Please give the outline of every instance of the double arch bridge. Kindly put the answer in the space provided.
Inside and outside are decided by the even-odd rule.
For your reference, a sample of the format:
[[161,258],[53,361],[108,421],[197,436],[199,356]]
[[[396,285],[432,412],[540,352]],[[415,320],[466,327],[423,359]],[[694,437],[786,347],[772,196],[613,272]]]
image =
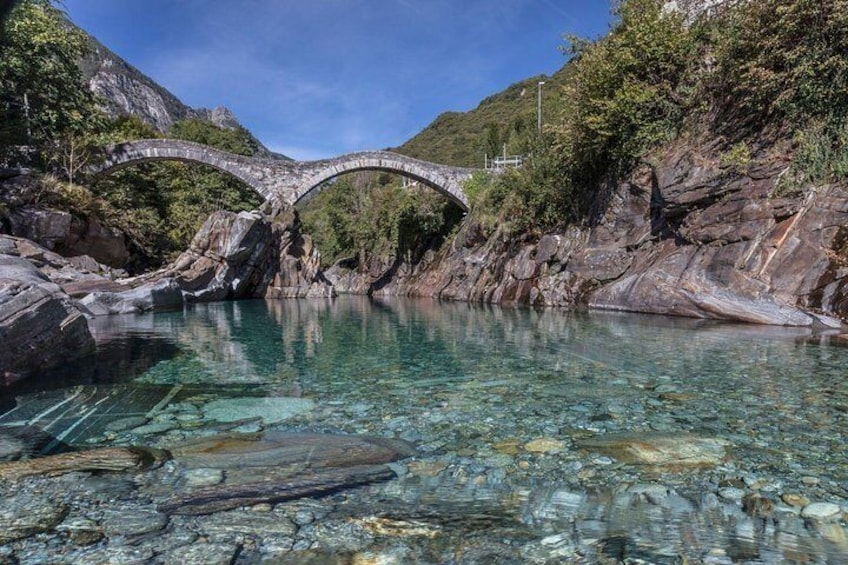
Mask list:
[[468,198],[461,186],[471,176],[475,169],[453,167],[429,162],[386,151],[372,151],[352,153],[329,159],[310,161],[299,161],[276,158],[247,157],[226,152],[198,143],[166,139],[143,139],[106,147],[105,159],[88,172],[95,174],[106,174],[125,167],[145,162],[169,160],[202,163],[238,178],[266,200],[277,206],[295,205],[321,186],[324,182],[343,174],[358,171],[383,171],[398,174],[427,185],[448,198],[464,210],[468,211]]

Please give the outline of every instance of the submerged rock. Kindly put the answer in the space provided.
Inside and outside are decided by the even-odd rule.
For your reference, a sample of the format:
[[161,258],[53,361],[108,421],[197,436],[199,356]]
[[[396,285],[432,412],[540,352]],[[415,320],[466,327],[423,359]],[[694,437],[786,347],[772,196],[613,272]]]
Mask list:
[[261,418],[266,425],[282,422],[297,415],[311,411],[315,406],[314,401],[305,398],[285,397],[243,397],[221,399],[210,402],[203,407],[204,416],[208,420],[215,420],[221,422],[234,422],[252,418]]
[[51,530],[63,520],[67,513],[67,507],[63,504],[48,497],[32,494],[20,494],[0,500],[0,544],[28,537],[38,533]]
[[575,439],[576,445],[582,449],[604,453],[621,462],[640,465],[697,467],[718,465],[726,456],[725,448],[730,443],[722,439],[683,434],[633,433],[631,434],[612,434],[586,439]]

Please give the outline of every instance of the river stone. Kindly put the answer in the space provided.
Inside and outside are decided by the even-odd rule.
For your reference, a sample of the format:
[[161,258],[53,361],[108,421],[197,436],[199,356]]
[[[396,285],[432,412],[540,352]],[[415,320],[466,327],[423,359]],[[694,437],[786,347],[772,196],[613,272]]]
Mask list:
[[162,422],[160,423],[152,423],[143,425],[132,429],[127,432],[138,436],[160,434],[169,431],[175,427],[173,423]]
[[105,534],[110,537],[117,536],[133,536],[162,531],[169,521],[166,515],[151,509],[139,508],[130,508],[118,510],[106,510],[103,515],[102,524]]
[[35,534],[51,530],[63,520],[67,513],[67,508],[64,504],[58,503],[45,496],[19,494],[0,500],[0,544],[4,544],[14,540],[26,538]]
[[273,513],[263,513],[246,510],[231,510],[197,518],[197,528],[200,533],[207,536],[212,542],[221,543],[230,543],[242,536],[254,536],[265,539],[293,538],[297,531],[296,526],[288,519]]
[[833,521],[838,519],[841,517],[842,511],[839,505],[831,503],[819,502],[815,503],[812,503],[804,507],[801,512],[801,517],[816,521]]
[[810,500],[806,497],[802,495],[794,493],[784,493],[781,497],[782,501],[786,504],[790,506],[797,507],[802,507],[806,506],[810,504]]
[[528,452],[541,454],[548,453],[554,453],[562,451],[564,447],[564,443],[553,438],[542,437],[525,443],[523,447]]
[[234,543],[194,543],[194,544],[177,548],[166,552],[160,556],[163,563],[202,565],[229,565],[234,562],[239,549],[238,545]]
[[255,417],[262,418],[266,425],[281,422],[293,417],[311,411],[315,406],[314,402],[310,399],[290,397],[243,397],[214,400],[205,405],[203,409],[206,419],[221,422],[232,422]]
[[103,538],[103,530],[99,527],[95,521],[81,516],[69,517],[56,527],[56,530],[67,534],[72,543],[79,546],[85,546],[90,545],[99,541]]
[[4,434],[0,434],[0,461],[4,461],[15,460],[19,458],[25,449],[25,446],[23,442],[17,438],[9,436]]
[[718,438],[703,437],[690,434],[638,433],[613,434],[584,439],[575,439],[576,445],[582,449],[604,453],[624,463],[659,466],[709,467],[719,464],[726,456],[725,447],[729,442]]
[[196,469],[191,469],[185,472],[185,486],[192,488],[214,486],[222,482],[224,477],[224,473],[221,469],[207,468],[200,468]]
[[104,431],[118,432],[142,426],[146,424],[148,420],[148,418],[141,416],[131,416],[118,419],[108,423],[104,427]]
[[73,561],[68,561],[82,564],[99,565],[147,565],[154,555],[154,550],[149,547],[111,546],[94,548],[83,552],[77,553]]

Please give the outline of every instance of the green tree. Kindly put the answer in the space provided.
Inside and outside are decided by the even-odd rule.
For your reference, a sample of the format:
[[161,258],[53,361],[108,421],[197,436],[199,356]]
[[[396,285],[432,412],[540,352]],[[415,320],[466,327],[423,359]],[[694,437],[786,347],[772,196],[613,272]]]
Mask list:
[[403,259],[409,262],[416,262],[426,250],[439,244],[462,216],[459,208],[427,187],[402,187],[398,176],[390,177],[390,183],[384,174],[355,173],[339,177],[330,183],[304,206],[301,212],[304,230],[313,236],[326,264],[331,264],[340,259],[352,260],[361,268],[367,268],[371,259]]
[[15,145],[28,145],[40,152],[44,161],[54,163],[71,176],[78,170],[85,151],[91,144],[90,134],[100,126],[100,116],[97,110],[94,96],[84,83],[77,61],[85,52],[87,44],[83,33],[67,24],[63,14],[47,0],[20,0],[4,23],[0,37],[0,110],[2,116],[0,131],[0,145],[7,147]]

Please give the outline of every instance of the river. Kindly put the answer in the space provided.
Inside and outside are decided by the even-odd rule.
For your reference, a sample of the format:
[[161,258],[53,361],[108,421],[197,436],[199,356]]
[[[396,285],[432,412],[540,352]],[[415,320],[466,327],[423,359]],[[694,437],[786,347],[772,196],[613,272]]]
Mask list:
[[[236,562],[295,562],[293,555],[380,563],[618,563],[835,563],[848,561],[848,536],[842,514],[848,509],[848,380],[848,349],[838,336],[816,335],[812,331],[651,316],[524,309],[419,300],[342,297],[332,300],[249,301],[195,305],[183,311],[96,319],[93,328],[99,344],[96,356],[18,385],[0,404],[0,428],[26,420],[54,438],[29,447],[47,453],[59,444],[74,447],[134,444],[169,446],[206,433],[212,422],[235,421],[236,432],[255,433],[270,430],[378,436],[403,439],[415,445],[419,455],[390,464],[396,479],[321,498],[281,503],[269,511],[290,515],[297,528],[240,543]],[[94,549],[26,538],[6,551],[24,563],[62,554],[79,558],[105,544],[129,543],[107,536]],[[126,399],[103,413],[89,413],[92,401],[61,417],[34,419],[36,414],[90,390],[119,392]],[[158,535],[204,534],[202,525],[171,519]],[[151,562],[159,558],[152,541]],[[132,426],[113,425],[136,418]]]

